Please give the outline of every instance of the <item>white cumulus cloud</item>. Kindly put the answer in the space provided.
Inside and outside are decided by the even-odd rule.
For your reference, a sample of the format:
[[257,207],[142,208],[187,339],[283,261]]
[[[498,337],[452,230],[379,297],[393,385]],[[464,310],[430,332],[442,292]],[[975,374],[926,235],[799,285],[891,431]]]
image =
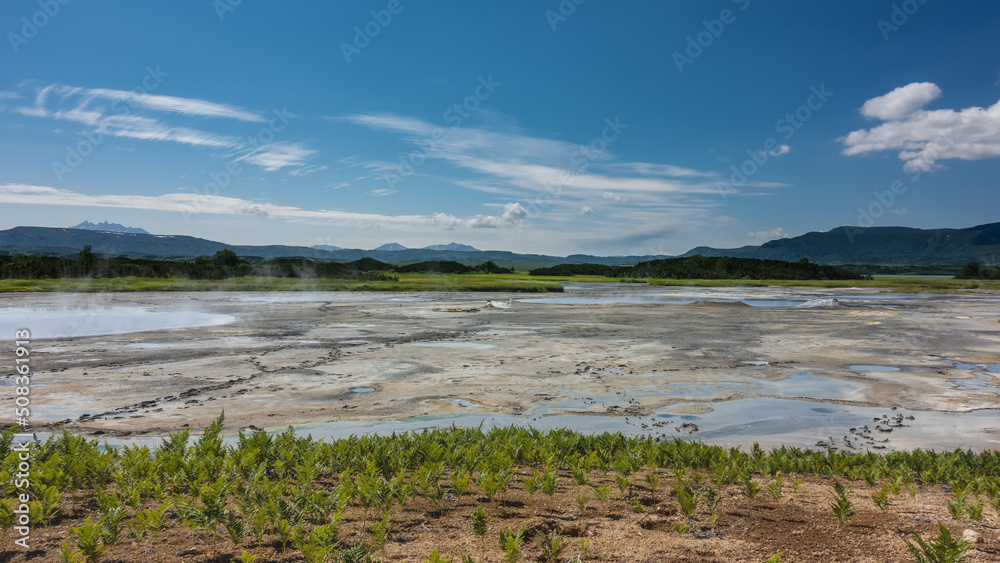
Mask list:
[[782,144],[776,149],[772,149],[768,154],[773,157],[780,156],[787,154],[791,151],[790,146],[786,144]]
[[783,228],[779,227],[768,229],[748,233],[748,237],[755,240],[766,241],[789,237]]
[[913,83],[895,89],[885,95],[866,100],[861,109],[862,114],[869,118],[875,118],[885,121],[892,121],[904,118],[941,96],[941,90],[937,85],[927,82]]
[[516,226],[522,224],[527,217],[527,210],[518,202],[504,204],[504,212],[500,215],[486,215],[480,214],[464,219],[446,213],[435,213],[432,217],[431,222],[444,229],[469,228],[496,228]]
[[861,110],[865,115],[883,120],[882,124],[872,128],[853,131],[839,140],[844,144],[843,155],[860,155],[896,149],[899,158],[904,162],[904,169],[909,172],[928,172],[940,168],[938,161],[947,159],[976,160],[1000,156],[1000,101],[988,107],[972,107],[961,109],[922,110],[923,105],[941,94],[935,84],[921,83],[898,88],[885,95],[867,101]]

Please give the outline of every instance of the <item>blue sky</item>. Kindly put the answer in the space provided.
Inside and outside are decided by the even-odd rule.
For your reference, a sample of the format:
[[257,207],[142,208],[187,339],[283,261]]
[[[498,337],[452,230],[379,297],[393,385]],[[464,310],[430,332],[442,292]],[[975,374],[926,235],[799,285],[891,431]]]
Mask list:
[[412,247],[456,241],[482,248],[553,254],[675,254],[699,245],[738,246],[845,225],[961,227],[999,221],[1000,131],[1000,4],[935,0],[824,2],[733,0],[693,2],[568,0],[447,3],[413,0],[279,3],[230,0],[167,2],[11,0],[0,3],[0,207],[0,226],[69,226],[85,220],[119,222],[162,234],[187,234],[235,244],[294,244],[370,248],[393,241]]

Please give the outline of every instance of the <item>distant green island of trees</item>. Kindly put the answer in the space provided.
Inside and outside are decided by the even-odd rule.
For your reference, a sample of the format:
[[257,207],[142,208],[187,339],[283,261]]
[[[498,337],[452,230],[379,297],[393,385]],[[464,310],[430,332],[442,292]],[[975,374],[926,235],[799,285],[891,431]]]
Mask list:
[[[97,256],[89,246],[81,250],[74,260],[66,257],[17,254],[0,255],[0,279],[116,278],[131,277],[218,280],[243,276],[312,279],[336,279],[370,281],[398,281],[398,274],[515,274],[515,269],[502,267],[492,261],[469,265],[454,261],[427,261],[403,265],[395,265],[367,257],[348,262],[289,257],[271,258],[241,258],[229,249],[220,250],[213,256],[202,256],[189,260],[146,259],[122,256]],[[804,258],[797,262],[695,255],[646,261],[632,266],[614,266],[599,264],[563,264],[530,270],[530,276],[595,276],[626,279],[648,279],[845,280],[864,280],[872,277],[843,267],[815,264]],[[1000,280],[1000,267],[971,262],[963,266],[956,279]]]
[[616,267],[597,264],[563,264],[551,267],[531,270],[529,274],[537,276],[597,275],[620,278],[700,279],[801,280],[838,280],[869,279],[869,277],[839,267],[812,263],[804,258],[798,262],[789,262],[777,260],[765,260],[749,258],[713,257],[695,256],[652,260],[625,267]]
[[177,278],[215,280],[246,276],[311,279],[322,278],[370,281],[399,281],[393,273],[429,273],[460,274],[471,273],[504,274],[514,273],[514,269],[501,267],[491,261],[471,266],[452,261],[432,261],[398,266],[366,257],[350,262],[320,261],[308,258],[243,259],[228,249],[220,250],[213,256],[200,256],[192,260],[157,260],[117,256],[99,257],[87,246],[79,252],[75,260],[63,257],[16,254],[12,255],[0,255],[0,279],[117,278],[126,277]]

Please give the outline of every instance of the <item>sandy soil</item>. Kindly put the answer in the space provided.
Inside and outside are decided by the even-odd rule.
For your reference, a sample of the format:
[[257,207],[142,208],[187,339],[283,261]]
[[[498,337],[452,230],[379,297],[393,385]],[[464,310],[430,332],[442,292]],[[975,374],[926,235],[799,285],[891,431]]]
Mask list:
[[[225,410],[228,428],[270,428],[315,423],[310,429],[335,435],[379,421],[409,418],[443,424],[485,417],[498,424],[569,425],[703,439],[721,443],[791,443],[855,449],[960,445],[980,448],[1000,445],[1000,423],[995,410],[1000,407],[997,369],[986,365],[1000,363],[1000,301],[994,293],[877,298],[870,290],[831,291],[775,288],[668,289],[643,287],[578,289],[559,297],[625,296],[638,302],[582,305],[518,302],[533,296],[438,293],[418,294],[272,294],[174,293],[86,295],[14,294],[3,296],[5,307],[59,308],[77,320],[82,305],[87,314],[62,336],[35,335],[33,346],[33,425],[42,432],[65,426],[76,432],[113,436],[157,436],[189,426],[203,427]],[[113,315],[131,308],[166,313],[182,311],[232,316],[236,321],[221,325],[78,337],[90,323],[114,325]],[[751,307],[735,299],[807,299],[833,296],[851,305],[836,307]],[[643,301],[665,295],[698,302],[684,305],[651,304]],[[486,299],[515,299],[510,308],[483,308]],[[898,371],[851,369],[856,364],[895,367]],[[0,393],[0,408],[13,408],[13,393]]]

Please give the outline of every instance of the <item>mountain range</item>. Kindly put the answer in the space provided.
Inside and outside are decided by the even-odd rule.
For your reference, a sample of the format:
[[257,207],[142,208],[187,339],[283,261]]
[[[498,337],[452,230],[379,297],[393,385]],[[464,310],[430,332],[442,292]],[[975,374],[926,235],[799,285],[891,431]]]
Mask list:
[[723,256],[796,261],[804,257],[815,263],[835,265],[852,264],[883,265],[944,265],[957,266],[972,261],[988,264],[1000,264],[1000,223],[991,223],[963,229],[923,229],[903,227],[839,227],[827,232],[811,232],[800,236],[769,241],[761,245],[727,249],[704,247],[695,248],[682,255]]
[[120,255],[150,258],[191,258],[203,255],[212,255],[221,249],[231,249],[240,256],[269,258],[282,257],[302,257],[351,261],[366,257],[393,263],[407,263],[436,260],[449,260],[470,264],[475,264],[490,260],[503,265],[517,264],[552,265],[567,262],[575,263],[630,264],[663,256],[623,257],[607,257],[584,255],[565,257],[534,254],[520,254],[507,251],[478,251],[469,246],[456,244],[442,245],[447,250],[425,249],[382,250],[344,249],[277,245],[255,246],[230,244],[182,235],[156,235],[63,228],[35,227],[17,227],[0,232],[0,253],[54,254],[75,257],[81,248],[89,245],[94,253],[105,255]]
[[[227,247],[239,255],[268,258],[296,256],[320,259],[355,260],[366,256],[387,262],[404,263],[434,260],[450,260],[470,264],[491,260],[499,264],[589,264],[630,265],[647,260],[668,257],[661,255],[629,256],[599,256],[576,254],[564,257],[535,254],[521,254],[505,251],[480,251],[471,246],[455,243],[412,250],[394,242],[374,250],[344,249],[329,245],[311,247],[276,245],[257,246],[235,245],[182,235],[153,235],[143,232],[118,232],[112,229],[142,230],[114,224],[83,222],[81,228],[17,227],[0,232],[0,252],[75,256],[83,247],[89,245],[97,254],[161,258],[191,258],[201,255],[210,255]],[[973,261],[989,264],[1000,264],[1000,222],[960,229],[924,229],[901,227],[840,227],[824,232],[812,232],[799,236],[773,240],[760,245],[726,249],[697,247],[681,255],[724,256],[795,261],[806,258],[815,263],[836,265],[853,264],[893,266],[898,265],[925,266],[929,265],[958,266]]]
[[[412,249],[396,242],[384,244],[375,248],[374,251],[394,251],[417,250],[452,251],[461,252],[481,252],[480,250],[468,245],[453,242],[448,244],[440,244],[428,246],[418,249]],[[315,245],[309,248],[325,250],[341,250],[343,248],[329,245]]]
[[97,224],[86,221],[69,228],[123,233],[146,234],[150,234],[149,232],[141,228],[127,227],[117,223],[110,223],[106,221]]

